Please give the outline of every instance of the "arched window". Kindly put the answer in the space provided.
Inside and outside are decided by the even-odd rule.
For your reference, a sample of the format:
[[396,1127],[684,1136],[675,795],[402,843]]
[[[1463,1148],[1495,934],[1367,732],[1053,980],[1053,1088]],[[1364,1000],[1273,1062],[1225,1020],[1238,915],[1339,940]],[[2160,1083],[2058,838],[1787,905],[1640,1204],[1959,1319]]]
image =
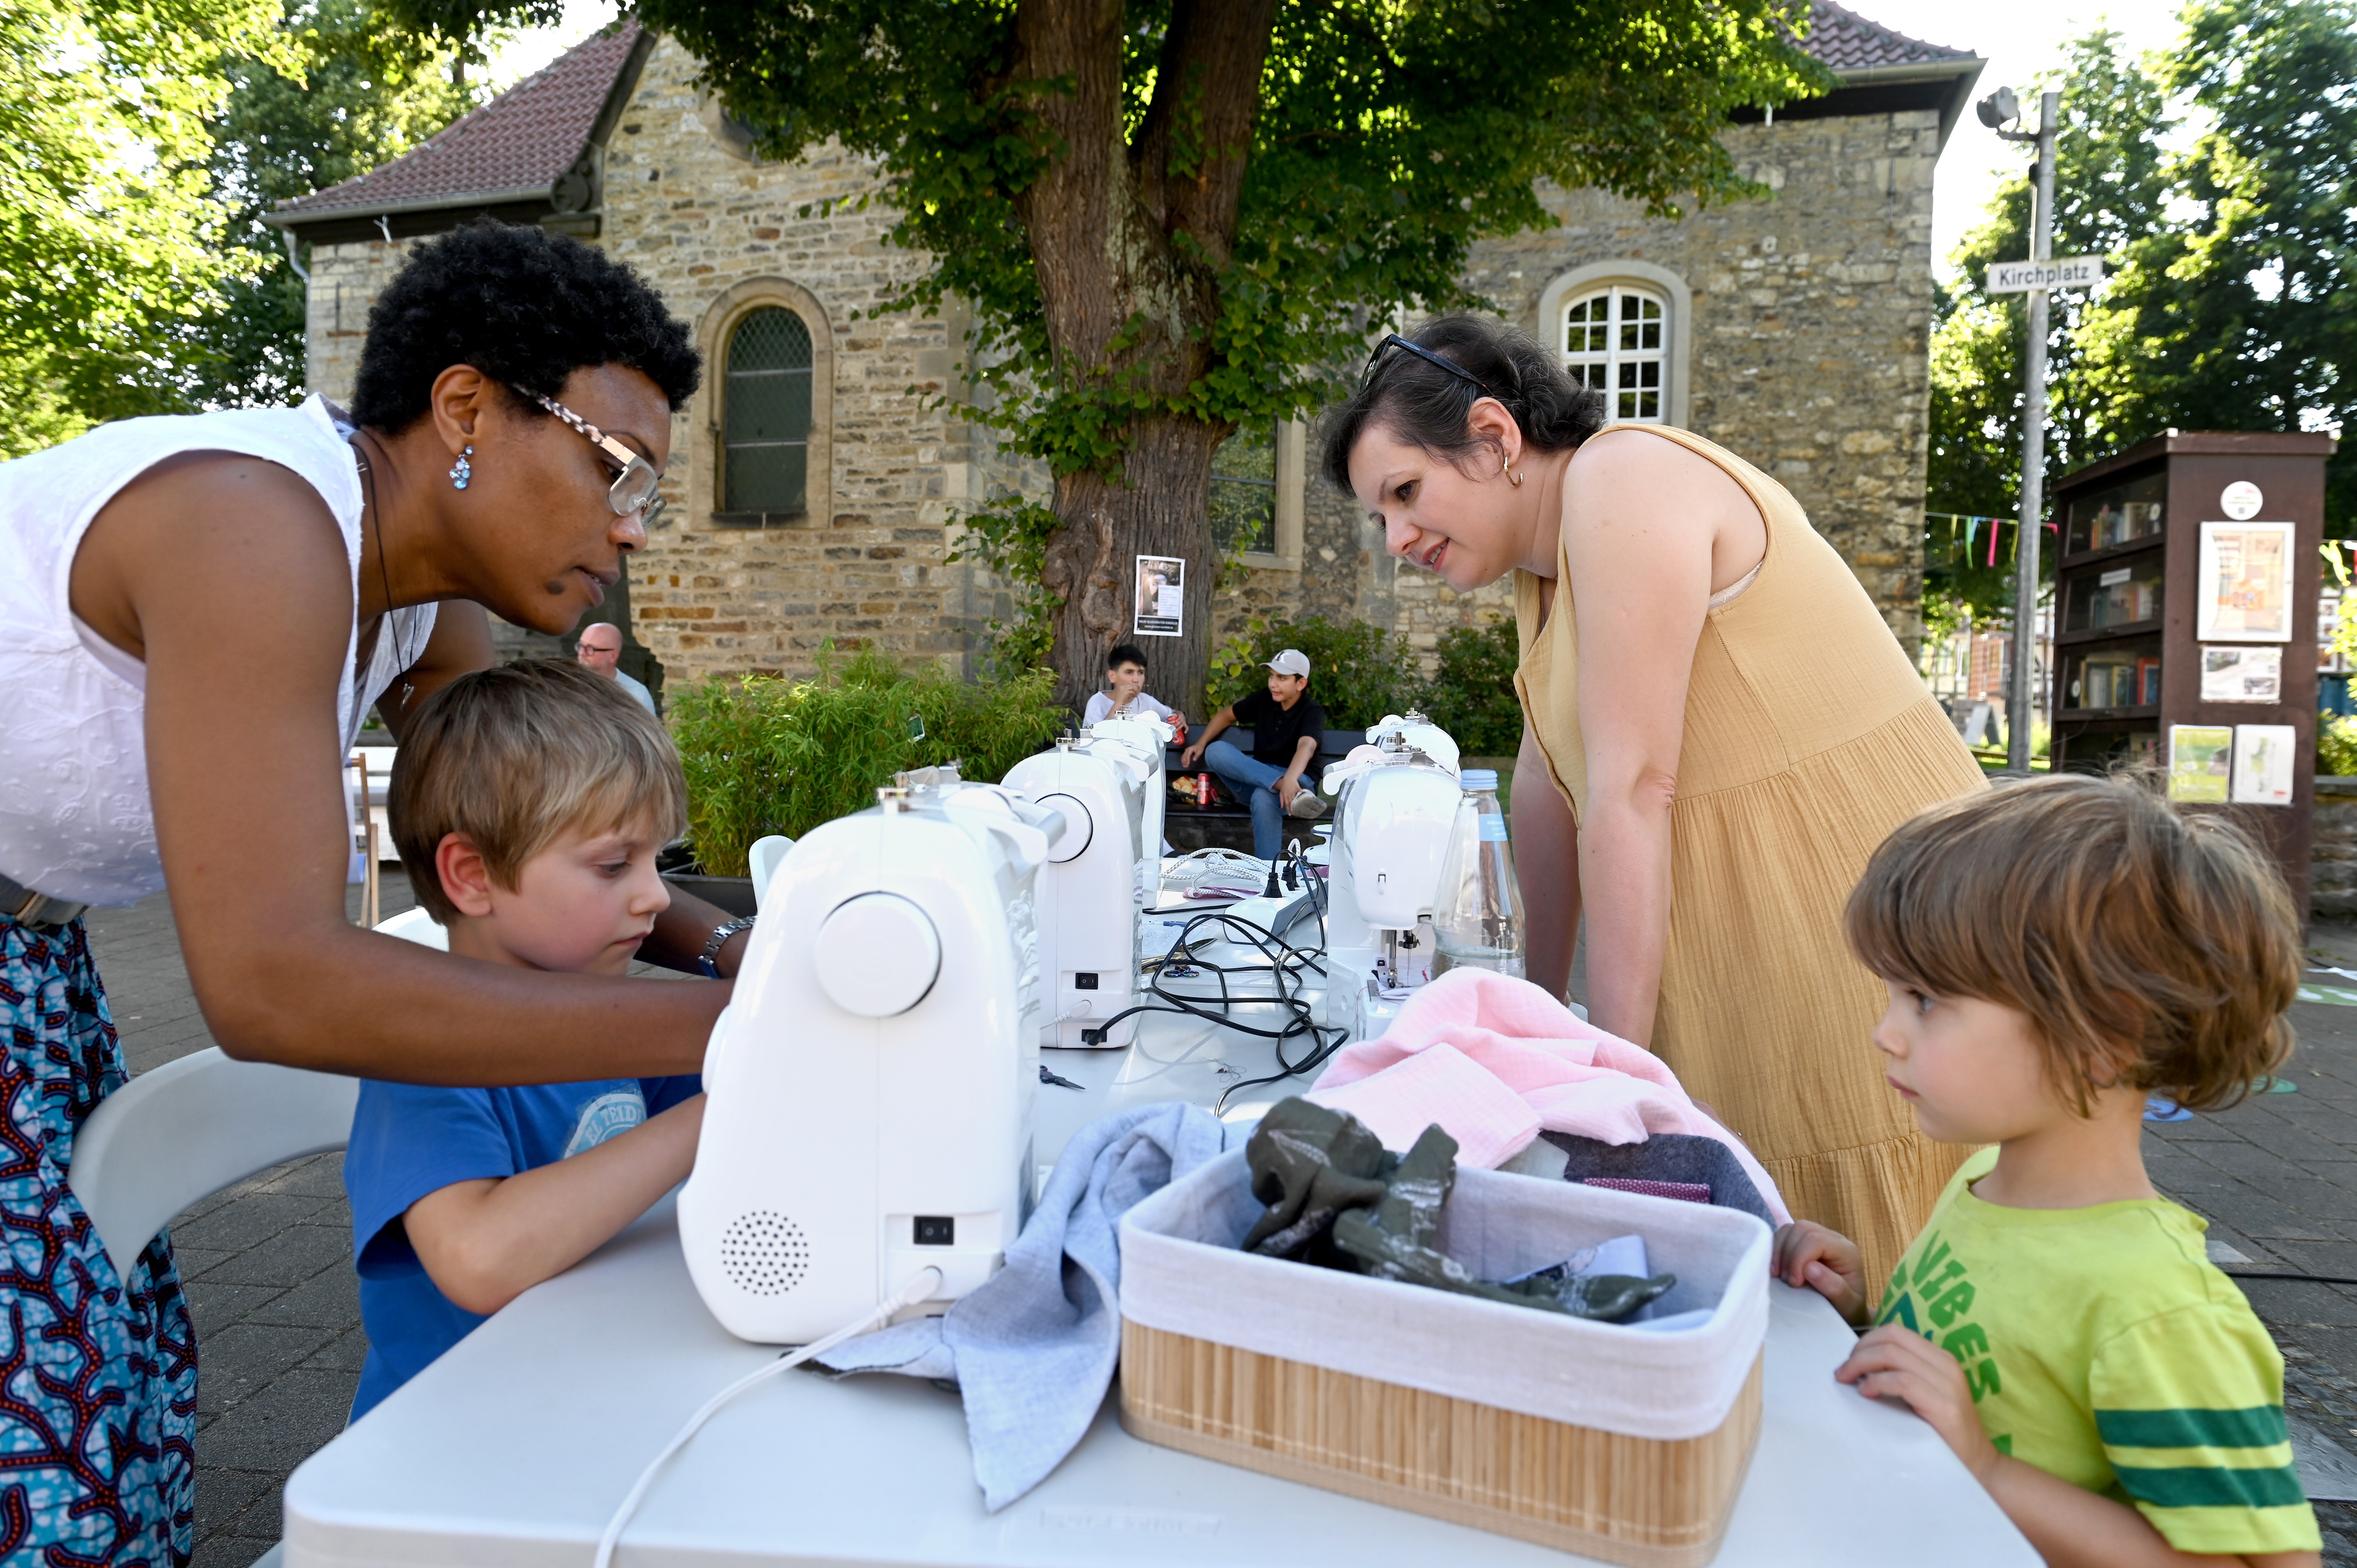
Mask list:
[[806,511],[809,447],[812,426],[813,352],[811,332],[800,316],[786,308],[772,306],[754,310],[738,322],[729,335],[726,355],[722,510],[736,514],[798,515]]
[[1665,422],[1670,350],[1669,313],[1663,298],[1649,290],[1616,284],[1575,297],[1564,308],[1559,345],[1566,369],[1587,386],[1606,394],[1609,420],[1646,423]]

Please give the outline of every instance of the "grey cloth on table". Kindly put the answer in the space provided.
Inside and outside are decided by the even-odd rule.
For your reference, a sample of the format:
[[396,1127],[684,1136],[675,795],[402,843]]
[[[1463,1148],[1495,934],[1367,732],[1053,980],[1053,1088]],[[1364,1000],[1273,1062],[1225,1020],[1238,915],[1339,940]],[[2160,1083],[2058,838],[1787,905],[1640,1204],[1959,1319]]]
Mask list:
[[1082,1128],[1066,1146],[1036,1209],[996,1274],[952,1305],[947,1315],[903,1324],[852,1340],[817,1363],[832,1372],[883,1371],[957,1381],[962,1392],[977,1480],[991,1512],[1017,1499],[1044,1479],[1084,1436],[1111,1384],[1119,1356],[1119,1221],[1134,1205],[1223,1152],[1224,1124],[1198,1106],[1169,1103],[1117,1111]]
[[1777,1224],[1755,1186],[1730,1149],[1717,1139],[1692,1134],[1656,1133],[1639,1144],[1611,1144],[1588,1137],[1546,1131],[1539,1135],[1566,1154],[1568,1160],[1563,1179],[1577,1184],[1591,1176],[1707,1185],[1712,1194],[1711,1204],[1749,1213],[1772,1228]]

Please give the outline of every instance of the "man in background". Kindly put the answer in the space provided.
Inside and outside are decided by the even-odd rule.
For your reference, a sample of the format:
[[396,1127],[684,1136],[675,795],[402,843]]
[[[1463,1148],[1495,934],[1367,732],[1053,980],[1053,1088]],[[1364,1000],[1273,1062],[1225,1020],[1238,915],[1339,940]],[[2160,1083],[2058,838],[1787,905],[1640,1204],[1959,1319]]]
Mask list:
[[[1200,736],[1182,754],[1182,767],[1192,768],[1199,759],[1225,783],[1232,796],[1247,804],[1253,819],[1255,858],[1273,862],[1283,854],[1285,816],[1315,819],[1326,809],[1315,789],[1317,760],[1326,728],[1323,706],[1307,695],[1311,668],[1304,652],[1287,648],[1267,661],[1266,690],[1249,693],[1213,714]],[[1254,731],[1253,751],[1249,756],[1232,742],[1219,738],[1224,730],[1240,725]]]
[[608,623],[593,623],[582,628],[576,643],[576,657],[581,664],[611,680],[651,714],[656,713],[656,705],[649,688],[619,668],[619,660],[624,641],[619,628]]

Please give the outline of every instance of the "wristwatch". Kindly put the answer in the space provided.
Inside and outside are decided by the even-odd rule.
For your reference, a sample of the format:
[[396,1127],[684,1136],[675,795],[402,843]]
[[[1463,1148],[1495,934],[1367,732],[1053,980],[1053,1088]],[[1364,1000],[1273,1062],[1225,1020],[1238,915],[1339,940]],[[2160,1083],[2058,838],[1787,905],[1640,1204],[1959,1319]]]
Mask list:
[[751,929],[756,924],[756,917],[748,916],[734,919],[715,928],[708,937],[698,962],[701,972],[707,978],[716,979],[721,978],[716,965],[716,957],[727,941],[739,932]]

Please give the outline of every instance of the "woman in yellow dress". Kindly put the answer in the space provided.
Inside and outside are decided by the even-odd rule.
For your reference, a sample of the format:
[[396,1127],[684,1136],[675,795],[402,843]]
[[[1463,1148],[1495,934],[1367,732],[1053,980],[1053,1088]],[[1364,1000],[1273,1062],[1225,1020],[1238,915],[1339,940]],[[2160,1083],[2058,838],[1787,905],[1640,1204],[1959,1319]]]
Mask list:
[[1733,454],[1682,429],[1604,424],[1604,403],[1523,334],[1461,316],[1383,342],[1359,390],[1330,420],[1326,470],[1384,532],[1388,550],[1466,592],[1514,575],[1522,655],[1515,681],[1526,720],[1512,815],[1526,906],[1529,978],[1562,994],[1584,911],[1588,1015],[1598,1026],[1652,1049],[1760,1155],[1792,1210],[1857,1237],[1877,1280],[1894,1265],[1964,1153],[1923,1140],[1868,1040],[1886,991],[1846,950],[1840,910],[1872,851],[1892,828],[1931,804],[1986,787],[1980,769],[1855,577],[1783,487]]

